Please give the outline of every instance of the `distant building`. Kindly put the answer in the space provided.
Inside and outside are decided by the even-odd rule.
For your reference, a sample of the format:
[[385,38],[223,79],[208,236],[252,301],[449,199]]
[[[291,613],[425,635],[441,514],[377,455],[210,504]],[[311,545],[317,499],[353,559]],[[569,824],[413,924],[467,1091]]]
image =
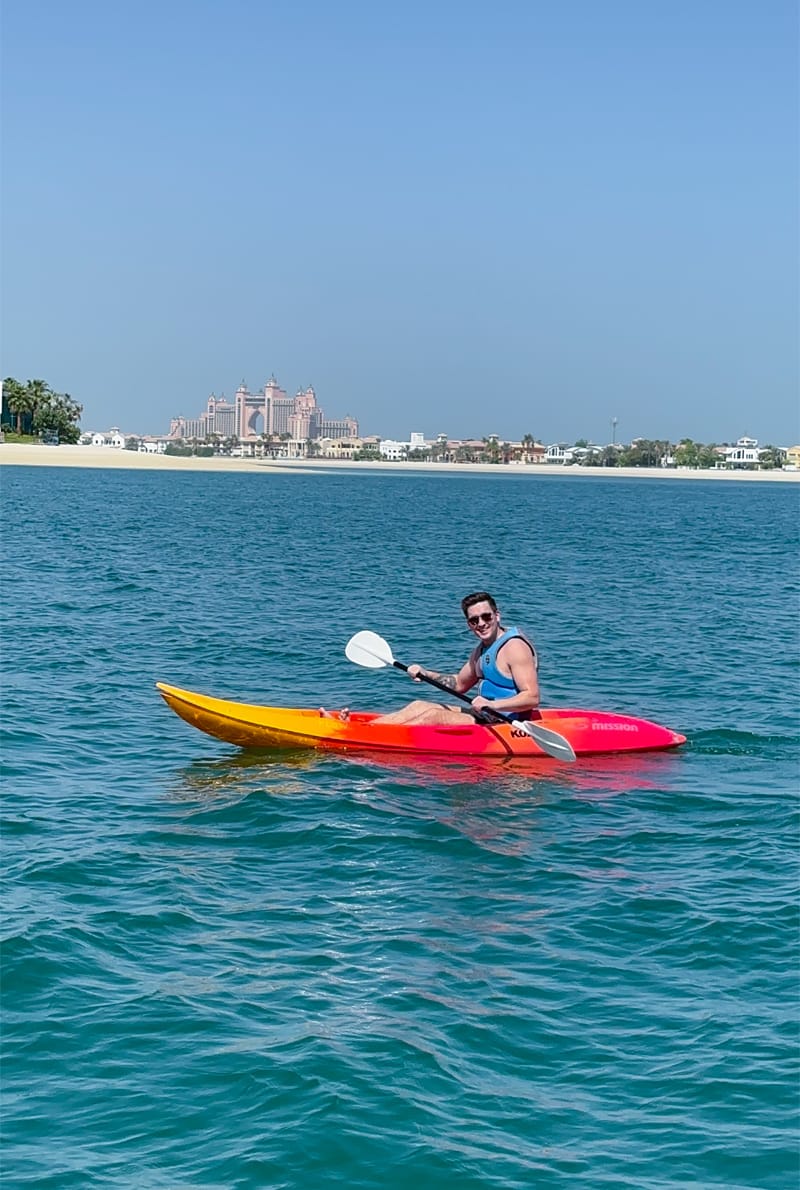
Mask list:
[[[279,435],[289,433],[289,419],[294,409],[294,398],[288,398],[286,392],[280,388],[274,376],[271,376],[264,389],[263,430],[267,435]],[[247,437],[244,433],[240,432],[240,437]]]
[[181,432],[177,436],[187,439],[197,439],[204,440],[208,434],[207,423],[205,415],[201,415],[201,417],[192,419],[181,419]]
[[405,459],[409,451],[409,442],[387,439],[380,439],[379,450],[382,457],[390,461],[395,461]]
[[236,411],[236,405],[225,400],[224,396],[216,399],[213,393],[208,399],[206,417],[207,432],[219,435],[222,438],[234,436],[237,432]]
[[573,448],[563,443],[555,443],[547,446],[545,456],[546,463],[567,464],[572,462],[574,457]]
[[211,395],[208,399],[206,411],[197,418],[176,417],[171,420],[169,438],[193,438],[204,439],[212,433],[222,438],[237,437],[243,442],[255,441],[263,435],[270,437],[287,437],[294,441],[314,440],[324,437],[358,437],[358,422],[350,417],[329,421],[318,404],[313,386],[299,391],[291,399],[281,387],[272,375],[261,390],[252,394],[243,380],[236,391],[233,403]]
[[758,467],[760,460],[760,453],[757,439],[746,437],[741,437],[734,446],[725,448],[724,455],[724,465],[728,468],[737,469],[741,468]]
[[108,432],[85,432],[81,434],[78,440],[78,445],[89,445],[96,447],[118,449],[124,449],[127,439],[126,435],[122,434],[117,427],[113,427]]
[[323,420],[318,423],[319,438],[353,438],[358,437],[359,431],[358,421],[349,416],[339,420]]
[[323,458],[342,459],[352,459],[354,455],[363,449],[378,450],[380,439],[376,436],[365,437],[351,436],[347,436],[337,439],[321,439],[320,444],[320,453]]
[[405,460],[413,451],[425,451],[429,445],[422,433],[412,432],[408,441],[400,441],[388,439],[380,439],[380,455],[390,461]]

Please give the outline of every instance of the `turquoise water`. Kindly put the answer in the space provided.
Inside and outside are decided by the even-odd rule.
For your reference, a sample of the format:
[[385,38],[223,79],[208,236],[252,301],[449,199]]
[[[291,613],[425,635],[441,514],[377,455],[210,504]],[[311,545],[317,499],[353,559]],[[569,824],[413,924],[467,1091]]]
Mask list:
[[[797,1187],[798,1080],[798,489],[788,485],[577,478],[195,474],[10,467],[2,471],[4,648],[3,1187],[635,1187]],[[246,701],[388,709],[421,692],[398,672],[358,670],[343,658],[345,640],[362,627],[382,633],[401,660],[455,669],[470,648],[457,605],[462,593],[488,585],[511,622],[528,628],[540,646],[544,702],[630,711],[688,733],[680,753],[578,762],[430,764],[354,755],[245,754],[189,729],[155,695],[156,679]]]

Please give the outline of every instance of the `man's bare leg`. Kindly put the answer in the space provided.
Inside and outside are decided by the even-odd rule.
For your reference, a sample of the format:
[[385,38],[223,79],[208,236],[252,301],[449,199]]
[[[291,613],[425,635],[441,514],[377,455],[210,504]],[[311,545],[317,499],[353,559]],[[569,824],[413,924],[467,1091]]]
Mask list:
[[337,712],[332,712],[323,707],[319,707],[319,713],[320,717],[335,719],[337,719],[345,722],[349,720],[350,714],[349,708],[345,707]]
[[459,709],[441,704],[437,704],[421,700],[416,700],[395,712],[379,717],[372,722],[378,724],[437,725],[462,724],[470,720]]

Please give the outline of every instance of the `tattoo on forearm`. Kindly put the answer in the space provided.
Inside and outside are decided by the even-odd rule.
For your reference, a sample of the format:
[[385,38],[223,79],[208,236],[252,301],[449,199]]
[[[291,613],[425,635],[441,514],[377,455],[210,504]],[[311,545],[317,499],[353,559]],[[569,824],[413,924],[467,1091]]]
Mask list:
[[436,674],[437,680],[443,685],[452,690],[456,690],[457,676],[454,674]]

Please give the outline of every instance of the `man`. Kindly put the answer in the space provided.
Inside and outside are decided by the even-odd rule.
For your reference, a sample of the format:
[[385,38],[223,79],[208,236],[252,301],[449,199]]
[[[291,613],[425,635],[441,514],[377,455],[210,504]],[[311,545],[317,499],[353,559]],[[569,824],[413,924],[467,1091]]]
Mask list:
[[[491,709],[526,720],[539,703],[538,662],[534,646],[516,628],[504,629],[495,599],[487,592],[481,591],[465,596],[461,605],[468,626],[478,642],[461,670],[457,674],[444,675],[417,665],[408,666],[408,674],[418,682],[420,673],[434,678],[456,692],[465,693],[480,681],[479,695],[472,701],[472,710]],[[380,717],[374,722],[401,724],[463,724],[471,710],[416,699],[398,711]]]

